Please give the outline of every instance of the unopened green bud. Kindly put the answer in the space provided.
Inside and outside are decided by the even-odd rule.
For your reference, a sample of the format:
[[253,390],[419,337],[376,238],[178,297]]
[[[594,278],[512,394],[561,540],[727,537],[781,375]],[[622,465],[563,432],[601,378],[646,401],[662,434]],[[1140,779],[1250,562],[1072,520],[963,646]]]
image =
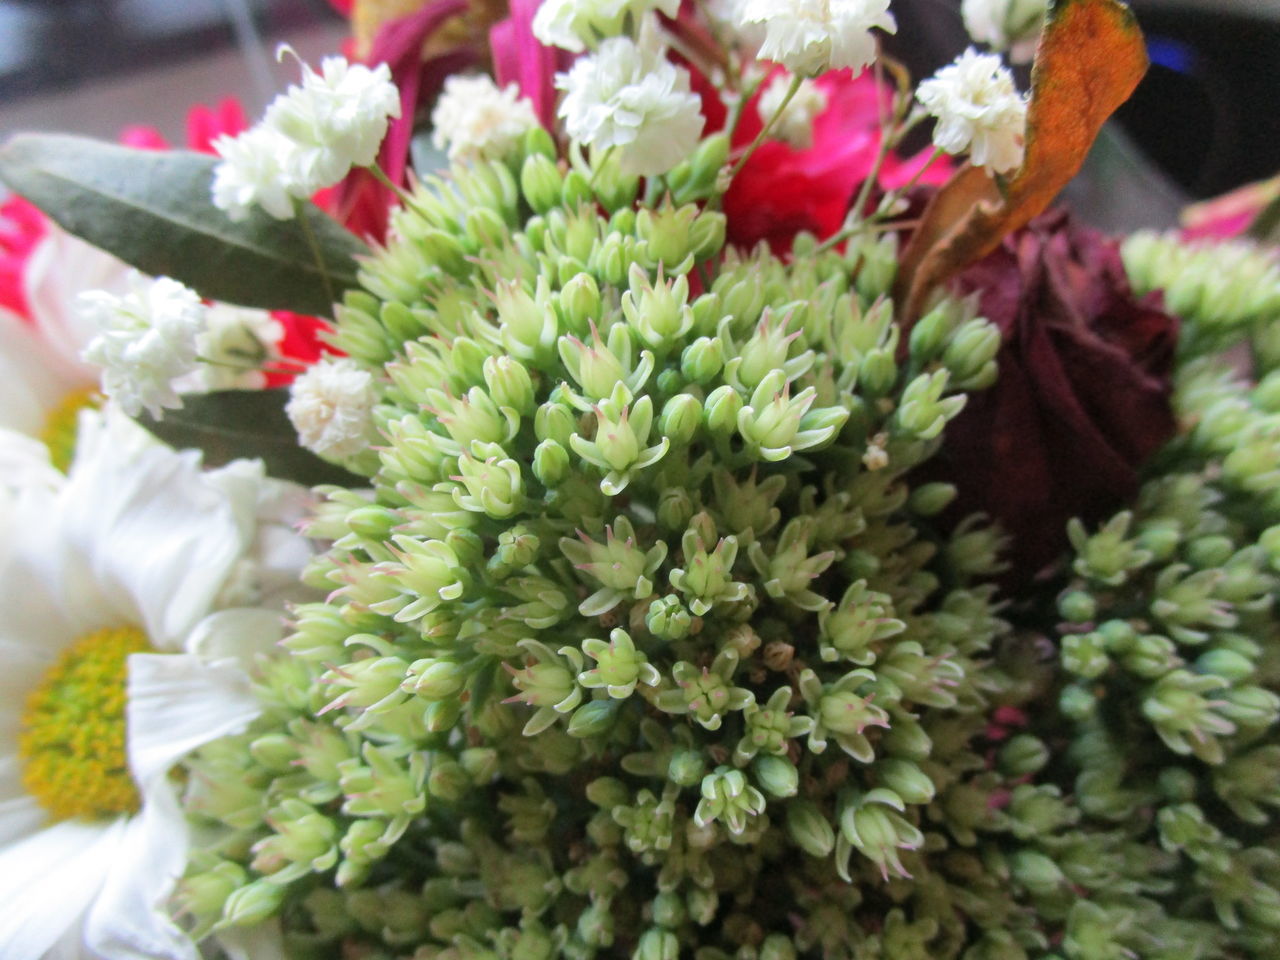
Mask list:
[[1201,655],[1195,662],[1195,668],[1197,672],[1221,677],[1230,683],[1236,683],[1250,678],[1256,671],[1255,665],[1251,660],[1237,652],[1223,648],[1216,648]]
[[701,750],[677,749],[672,753],[668,768],[667,775],[670,780],[678,785],[688,787],[700,783],[705,773],[705,760]]
[[695,239],[693,228],[701,218],[695,205],[688,205],[680,207],[665,206],[658,209],[643,208],[637,212],[636,234],[643,243],[651,261],[661,264],[668,272],[680,266],[693,254],[706,228],[699,228],[699,239]]
[[958,388],[967,389],[982,388],[992,383],[996,374],[995,358],[1001,344],[1001,333],[995,325],[981,318],[976,318],[963,324],[950,339],[943,353],[942,362],[951,371],[952,381]]
[[737,424],[738,416],[744,405],[742,397],[731,385],[725,384],[715,390],[708,396],[704,406],[704,415],[708,429],[714,434],[725,435],[731,434]]
[[438,759],[432,766],[426,781],[427,790],[432,797],[448,803],[454,803],[460,800],[471,786],[471,781],[464,768],[455,761],[447,759]]
[[659,926],[669,929],[675,929],[685,922],[687,914],[683,900],[675,892],[660,892],[653,900],[653,922]]
[[1157,561],[1166,561],[1172,558],[1177,550],[1182,538],[1181,524],[1175,519],[1161,519],[1157,518],[1146,522],[1138,533],[1137,544]]
[[796,960],[797,956],[796,948],[790,937],[780,933],[775,933],[767,936],[760,946],[758,956],[760,960]]
[[1077,685],[1069,685],[1063,688],[1059,698],[1059,707],[1065,717],[1078,722],[1084,720],[1093,715],[1097,708],[1097,701],[1092,692],[1085,688]]
[[1097,612],[1097,606],[1096,601],[1092,595],[1083,591],[1072,591],[1062,595],[1058,601],[1058,611],[1063,618],[1074,623],[1083,623],[1093,620]]
[[568,733],[575,738],[582,738],[603,736],[610,730],[617,719],[622,701],[610,698],[601,700],[593,700],[575,710],[568,726]]
[[1070,672],[1086,679],[1093,679],[1103,674],[1110,665],[1110,659],[1106,652],[1104,638],[1098,633],[1069,634],[1062,640],[1062,662],[1065,669]]
[[1225,564],[1235,552],[1235,545],[1229,537],[1218,535],[1196,537],[1186,545],[1186,557],[1191,564],[1199,569],[1217,568]]
[[909,349],[912,362],[921,369],[930,362],[942,351],[951,327],[951,313],[944,305],[936,308],[918,320],[912,328],[909,339]]
[[658,522],[666,531],[683,531],[687,526],[694,512],[693,502],[687,490],[681,486],[680,488],[667,488],[660,494],[657,512]]
[[650,929],[643,934],[633,955],[633,960],[679,960],[679,940],[673,932],[661,929]]
[[859,372],[859,383],[864,394],[872,398],[884,396],[892,389],[897,379],[898,371],[893,351],[885,348],[873,348],[863,357]]
[[856,245],[861,261],[855,280],[855,286],[858,292],[865,301],[872,301],[888,293],[893,284],[897,271],[897,246],[893,235],[886,235],[878,239],[865,239]]
[[1035,736],[1028,734],[1017,734],[1000,748],[998,755],[998,763],[1001,771],[1010,777],[1019,777],[1038,772],[1046,765],[1049,759],[1049,750],[1045,743]]
[[484,377],[493,401],[500,407],[510,408],[520,415],[528,415],[534,411],[535,400],[533,384],[528,370],[521,362],[509,356],[490,356],[484,363]]
[[257,880],[232,892],[227,898],[223,908],[223,919],[220,925],[231,926],[252,926],[263,922],[277,913],[282,906],[288,887],[265,880]]
[[690,231],[690,241],[695,261],[706,260],[718,254],[725,244],[727,221],[725,215],[717,212],[703,211],[694,223]]
[[453,730],[461,715],[462,705],[458,700],[443,700],[429,703],[423,715],[424,725],[429,732],[438,733]]
[[1268,557],[1270,565],[1275,571],[1280,572],[1280,525],[1275,525],[1263,531],[1258,540],[1258,544]]
[[646,611],[645,620],[646,626],[655,637],[666,640],[676,640],[688,635],[692,622],[692,617],[679,598],[673,594],[656,599]]
[[563,186],[563,178],[553,159],[541,154],[534,154],[526,158],[521,170],[520,179],[522,192],[532,208],[539,214],[544,214],[560,204]]
[[799,774],[797,769],[786,757],[767,754],[756,756],[752,764],[752,771],[755,780],[765,792],[775,797],[784,798],[793,796],[798,792]]
[[393,511],[383,506],[370,504],[352,510],[346,515],[345,522],[350,530],[360,536],[380,542],[389,539],[392,531],[403,519]]
[[934,783],[916,764],[904,759],[886,759],[879,764],[880,778],[883,785],[894,791],[906,804],[925,804],[932,800],[936,791]]
[[715,917],[719,907],[719,898],[715,891],[696,887],[687,892],[685,899],[690,918],[696,925],[703,926],[710,924]]
[[1166,767],[1160,771],[1157,782],[1161,794],[1169,803],[1187,803],[1193,801],[1198,791],[1198,782],[1196,776],[1185,768],[1177,767]]
[[676,444],[685,445],[691,442],[696,435],[702,420],[702,406],[694,396],[686,393],[681,393],[669,399],[664,405],[659,422],[660,432]]
[[814,803],[806,800],[798,800],[788,805],[786,822],[788,832],[794,842],[813,857],[824,858],[835,848],[835,833],[831,824]]
[[589,179],[581,172],[572,168],[565,176],[562,191],[562,205],[571,210],[577,209],[585,204],[591,203],[593,199],[593,193]]
[[561,444],[551,439],[545,439],[535,448],[532,466],[533,472],[538,481],[548,488],[556,487],[568,476],[570,467],[569,454]]
[[590,328],[591,323],[599,321],[601,314],[601,301],[600,292],[595,280],[589,273],[579,273],[565,284],[559,294],[559,299],[561,314],[569,328],[574,332],[585,336]]
[[1043,895],[1050,893],[1059,888],[1065,880],[1063,873],[1053,861],[1043,854],[1028,850],[1021,850],[1012,854],[1008,860],[1011,871],[1015,879],[1033,893]]
[[410,665],[406,678],[400,688],[428,700],[444,700],[455,696],[464,688],[466,681],[466,671],[459,663],[446,660],[421,659]]
[[270,734],[255,739],[249,746],[250,755],[272,773],[288,773],[299,757],[299,752],[292,738],[284,734]]
[[720,372],[724,365],[724,346],[719,337],[700,337],[684,349],[681,358],[681,373],[687,380],[697,383],[706,384],[712,381]]
[[952,484],[940,482],[926,483],[911,492],[909,499],[909,508],[919,516],[928,517],[936,516],[948,507],[954,501],[958,494],[957,488]]

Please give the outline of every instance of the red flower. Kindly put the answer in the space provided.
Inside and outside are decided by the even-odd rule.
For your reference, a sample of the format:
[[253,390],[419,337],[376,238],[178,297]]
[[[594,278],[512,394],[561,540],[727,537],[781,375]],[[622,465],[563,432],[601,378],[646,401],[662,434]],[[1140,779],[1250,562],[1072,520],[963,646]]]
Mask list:
[[[787,252],[796,233],[803,230],[825,239],[839,228],[859,188],[871,172],[880,143],[880,113],[889,107],[891,93],[866,72],[855,77],[846,70],[831,72],[814,81],[827,97],[827,107],[814,119],[812,147],[800,151],[776,140],[765,141],[752,155],[732,183],[724,198],[728,239],[739,246],[750,246],[764,238],[777,253]],[[890,154],[882,168],[878,186],[886,190],[905,184],[929,158],[927,150],[906,161]],[[763,124],[757,110],[758,94],[748,104],[733,137],[733,148],[742,149],[754,139]],[[941,157],[922,175],[920,183],[938,185],[950,176],[951,164]]]
[[993,388],[970,395],[966,409],[948,428],[936,468],[961,491],[954,512],[986,511],[1012,535],[1010,580],[1026,582],[1060,554],[1066,542],[1065,525],[1073,515],[1093,522],[1110,514],[1137,495],[1140,466],[1175,434],[1170,378],[1177,336],[1177,321],[1162,310],[1159,295],[1134,298],[1114,241],[1074,223],[1064,210],[1046,213],[1006,239],[1002,247],[963,273],[955,284],[959,293],[977,292],[980,312],[1000,329],[1004,341],[997,358],[999,377]]
[[31,317],[23,279],[27,262],[33,250],[48,230],[45,216],[32,204],[19,196],[12,196],[0,203],[0,307],[10,310],[26,320]]

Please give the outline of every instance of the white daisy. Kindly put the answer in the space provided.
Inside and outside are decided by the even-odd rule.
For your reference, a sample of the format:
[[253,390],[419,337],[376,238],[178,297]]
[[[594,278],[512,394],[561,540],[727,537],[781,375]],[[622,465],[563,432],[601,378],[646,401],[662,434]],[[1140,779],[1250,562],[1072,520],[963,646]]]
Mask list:
[[195,948],[166,914],[165,903],[186,862],[186,824],[168,773],[179,758],[210,740],[241,729],[258,711],[245,669],[281,636],[280,611],[261,607],[219,608],[225,596],[245,595],[243,564],[260,548],[267,551],[256,564],[259,593],[286,567],[295,575],[307,549],[299,538],[283,539],[279,486],[245,463],[204,474],[194,453],[174,453],[117,413],[85,413],[74,466],[58,484],[34,484],[0,498],[0,649],[6,667],[0,675],[0,926],[0,955],[9,960],[49,957],[164,958],[195,960]]
[[50,224],[46,235],[34,249],[24,268],[23,284],[31,315],[26,319],[0,309],[0,429],[12,430],[46,441],[52,450],[54,462],[64,468],[69,462],[78,410],[94,402],[101,370],[79,356],[96,331],[76,307],[79,294],[95,288],[115,293],[123,292],[130,269],[121,261]]

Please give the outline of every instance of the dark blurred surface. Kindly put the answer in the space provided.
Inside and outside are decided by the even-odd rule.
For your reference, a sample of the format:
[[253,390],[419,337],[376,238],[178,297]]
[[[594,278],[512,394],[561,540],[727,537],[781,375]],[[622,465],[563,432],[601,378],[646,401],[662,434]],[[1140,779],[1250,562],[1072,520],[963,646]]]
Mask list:
[[243,42],[245,26],[268,37],[318,23],[341,21],[326,0],[0,0],[0,104],[72,89],[82,85],[184,62],[224,50]]

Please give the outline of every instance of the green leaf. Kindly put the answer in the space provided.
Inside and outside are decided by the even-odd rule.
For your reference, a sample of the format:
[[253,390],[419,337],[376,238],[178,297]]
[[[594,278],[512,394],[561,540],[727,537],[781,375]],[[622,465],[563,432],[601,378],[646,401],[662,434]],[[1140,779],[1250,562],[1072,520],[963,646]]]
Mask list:
[[161,421],[144,414],[137,419],[155,436],[177,448],[194,448],[203,452],[206,466],[220,466],[239,458],[261,458],[270,476],[311,486],[324,483],[351,486],[365,485],[368,481],[318,457],[300,446],[295,431],[284,410],[289,395],[286,389],[230,390],[184,396],[182,409],[166,411]]
[[209,193],[215,157],[183,151],[143,151],[68,135],[24,134],[11,138],[0,151],[0,180],[45,212],[63,228],[149,274],[174,277],[210,299],[247,306],[330,316],[333,302],[357,282],[355,256],[369,252],[364,244],[310,203],[299,205],[325,267],[322,272],[301,220],[278,221],[256,208],[245,221],[235,223],[213,205]]

